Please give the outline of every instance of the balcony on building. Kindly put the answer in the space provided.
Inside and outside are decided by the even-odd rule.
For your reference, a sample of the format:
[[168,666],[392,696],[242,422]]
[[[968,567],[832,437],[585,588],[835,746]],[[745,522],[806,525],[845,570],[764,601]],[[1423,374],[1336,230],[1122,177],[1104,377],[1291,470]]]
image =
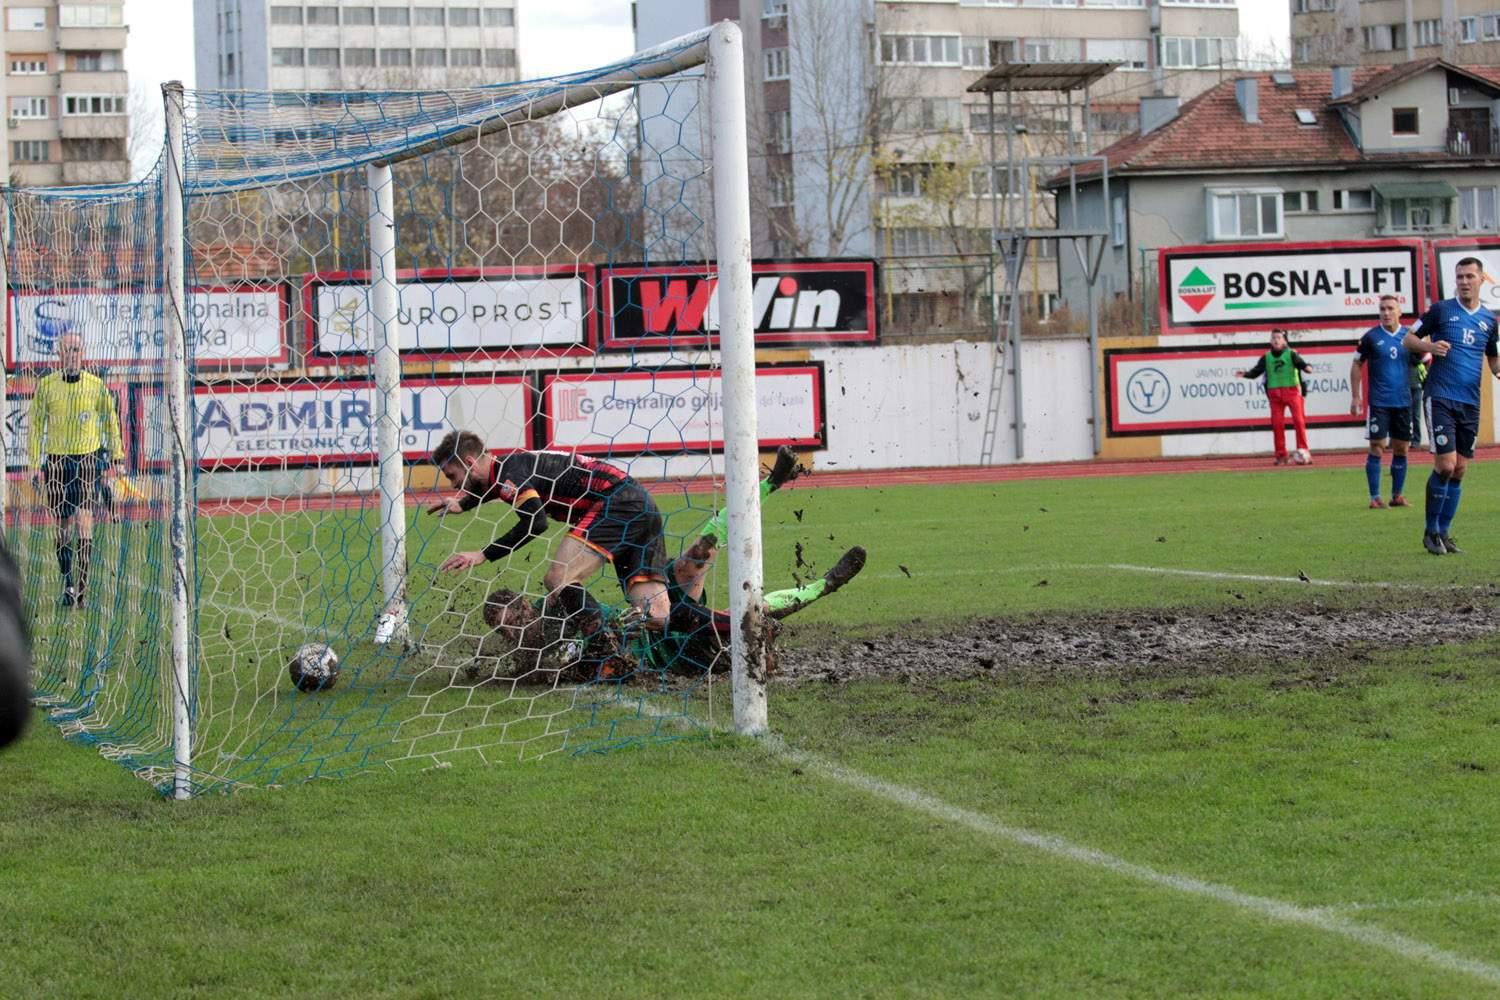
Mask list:
[[98,93],[123,94],[128,93],[128,79],[126,71],[97,71],[65,70],[60,74],[59,89],[60,93]]
[[127,29],[116,26],[89,27],[60,27],[57,32],[57,48],[61,51],[120,51],[125,49],[127,40]]
[[123,160],[102,160],[98,161],[71,161],[62,163],[62,179],[65,184],[88,184],[125,182],[129,180],[129,163]]
[[102,115],[65,115],[59,119],[61,137],[65,139],[109,138],[125,138],[128,134],[128,116],[124,114]]

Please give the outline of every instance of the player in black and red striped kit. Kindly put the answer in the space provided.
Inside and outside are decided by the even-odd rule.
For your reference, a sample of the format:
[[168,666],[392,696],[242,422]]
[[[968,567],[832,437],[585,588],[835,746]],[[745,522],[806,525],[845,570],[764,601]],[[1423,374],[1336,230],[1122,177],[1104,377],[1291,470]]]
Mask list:
[[654,627],[664,628],[670,611],[666,572],[667,560],[662,517],[651,495],[624,471],[608,462],[559,451],[519,451],[500,458],[490,454],[477,434],[465,431],[447,433],[432,454],[432,460],[461,495],[429,505],[429,513],[448,514],[469,511],[486,502],[505,501],[518,512],[517,524],[482,550],[455,553],[440,568],[454,573],[506,557],[545,531],[551,517],[573,526],[560,542],[544,577],[547,611],[564,619],[570,630],[589,636],[599,633],[603,610],[582,584],[607,563],[612,564],[626,597]]

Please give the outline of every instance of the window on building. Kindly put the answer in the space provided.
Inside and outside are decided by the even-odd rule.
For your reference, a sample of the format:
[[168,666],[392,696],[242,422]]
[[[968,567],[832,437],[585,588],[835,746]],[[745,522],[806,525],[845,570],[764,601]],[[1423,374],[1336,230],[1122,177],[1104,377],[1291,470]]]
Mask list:
[[9,101],[9,117],[16,119],[44,119],[50,117],[50,99],[46,97],[12,97]]
[[73,71],[91,72],[119,71],[124,69],[123,54],[117,50],[91,52],[75,52],[70,54],[68,68]]
[[347,48],[343,51],[342,62],[345,67],[372,67],[376,65],[376,50],[372,48]]
[[125,95],[62,95],[62,111],[64,115],[77,116],[121,115],[125,113]]
[[475,48],[456,48],[450,50],[449,65],[453,67],[480,67],[482,63],[482,50]]
[[315,47],[306,49],[307,66],[325,68],[337,68],[340,64],[339,49],[330,47]]
[[1139,128],[1139,112],[1134,109],[1101,109],[1092,112],[1091,129],[1096,132],[1118,134],[1133,132]]
[[1500,228],[1500,211],[1497,211],[1497,190],[1495,186],[1458,187],[1459,217],[1459,229],[1466,231],[1492,232]]
[[12,142],[11,158],[13,162],[36,163],[50,162],[50,143],[42,140],[24,140]]
[[969,182],[971,197],[990,197],[994,195],[1003,196],[1010,193],[1014,187],[1005,167],[997,164],[987,168],[971,168]]
[[381,48],[379,52],[379,64],[383,67],[408,67],[412,65],[411,49],[401,48]]
[[1282,237],[1281,191],[1239,190],[1216,190],[1209,192],[1210,209],[1209,218],[1211,238],[1218,240],[1238,238],[1268,239]]
[[62,4],[59,8],[59,26],[64,27],[101,27],[124,26],[123,4]]
[[960,35],[894,35],[881,35],[881,61],[888,64],[960,66]]
[[1478,17],[1461,17],[1458,21],[1458,38],[1460,43],[1466,44],[1478,41]]
[[372,26],[375,22],[375,12],[373,7],[364,6],[342,7],[342,21],[345,26]]
[[478,7],[449,7],[448,12],[448,26],[453,27],[480,27],[480,12]]
[[1500,39],[1500,12],[1484,14],[1480,18],[1480,32],[1483,40],[1490,41]]
[[304,54],[302,48],[272,48],[271,53],[271,66],[276,67],[300,67],[304,65]]
[[1373,191],[1369,189],[1340,189],[1333,192],[1333,207],[1334,211],[1359,212],[1370,212],[1374,210],[1374,198]]
[[889,131],[902,132],[935,131],[955,131],[962,127],[962,104],[958,98],[892,98],[885,101],[882,125]]
[[778,170],[771,173],[768,179],[768,204],[772,207],[784,207],[792,204],[794,192],[792,175],[788,172]]
[[763,18],[785,16],[788,12],[789,0],[763,0]]
[[1441,45],[1441,19],[1425,19],[1415,21],[1413,25],[1414,44],[1418,47],[1428,47]]
[[1392,135],[1399,136],[1414,136],[1419,134],[1419,111],[1414,107],[1392,108]]
[[1023,51],[1023,62],[1047,62],[1054,61],[1054,44],[1052,39],[1030,39],[1024,42]]
[[408,26],[410,22],[410,9],[402,5],[402,7],[378,7],[378,23],[383,26]]
[[485,8],[484,13],[484,23],[486,27],[514,27],[514,10],[510,8]]
[[789,59],[789,53],[787,47],[772,47],[764,50],[764,76],[767,81],[788,79],[790,74]]
[[417,26],[440,27],[444,25],[444,9],[440,7],[423,6],[414,8],[413,13],[413,24]]
[[42,75],[47,73],[48,62],[45,56],[23,56],[10,59],[9,70],[10,75]]
[[512,48],[485,49],[485,65],[492,68],[513,69],[517,67],[516,50]]
[[790,110],[774,110],[769,112],[767,116],[768,132],[768,143],[776,152],[787,153],[791,151],[792,145],[792,124]]
[[46,30],[46,10],[42,7],[11,7],[6,12],[6,30],[15,31]]
[[1117,195],[1112,198],[1111,227],[1111,246],[1120,247],[1125,245],[1127,232],[1127,215],[1125,198],[1121,195]]
[[1121,63],[1120,69],[1135,71],[1149,69],[1150,42],[1145,39],[1088,39],[1085,43],[1087,47],[1086,58],[1090,61],[1112,61]]
[[272,5],[270,9],[270,24],[275,25],[299,26],[303,24],[303,14],[301,6],[283,5]]
[[1317,212],[1319,204],[1319,192],[1314,189],[1283,192],[1283,213],[1288,214],[1300,214]]
[[1421,233],[1451,229],[1452,223],[1452,198],[1434,197],[1430,198],[1394,198],[1383,201],[1386,212],[1386,231],[1401,233]]
[[903,164],[897,166],[890,172],[887,189],[888,194],[898,197],[920,197],[923,193],[926,179],[931,170],[929,164]]
[[1189,68],[1214,67],[1235,63],[1237,51],[1237,39],[1221,37],[1162,37],[1161,42],[1161,64],[1167,68]]
[[439,48],[417,48],[415,52],[415,66],[429,68],[446,67],[447,63],[447,50]]
[[1400,50],[1405,48],[1405,23],[1393,23],[1395,24],[1367,25],[1363,29],[1364,50],[1375,52]]
[[308,6],[305,11],[305,23],[310,26],[337,26],[339,22],[339,8],[332,6]]

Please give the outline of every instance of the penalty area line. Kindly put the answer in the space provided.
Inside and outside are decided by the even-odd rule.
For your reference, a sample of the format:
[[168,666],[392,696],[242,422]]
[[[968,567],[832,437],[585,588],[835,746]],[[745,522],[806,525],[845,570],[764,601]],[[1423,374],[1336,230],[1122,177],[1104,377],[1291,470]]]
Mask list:
[[1049,855],[1189,896],[1206,899],[1284,924],[1306,927],[1389,953],[1401,959],[1476,978],[1492,985],[1500,985],[1500,966],[1441,949],[1402,934],[1348,920],[1327,908],[1308,907],[1244,892],[1228,886],[1150,868],[1055,836],[1008,825],[985,815],[947,803],[931,795],[846,768],[811,753],[789,747],[781,738],[770,734],[761,741],[774,754],[820,776],[916,812],[963,827],[986,836],[1035,849]]

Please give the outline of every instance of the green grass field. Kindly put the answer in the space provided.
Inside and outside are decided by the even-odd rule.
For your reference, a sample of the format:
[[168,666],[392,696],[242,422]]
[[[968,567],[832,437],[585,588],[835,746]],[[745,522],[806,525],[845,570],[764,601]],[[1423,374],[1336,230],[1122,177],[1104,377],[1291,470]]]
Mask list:
[[[1475,467],[1454,532],[1469,552],[1436,560],[1420,550],[1420,510],[1365,511],[1361,470],[1323,469],[854,490],[799,485],[766,505],[767,585],[817,569],[855,542],[870,549],[869,567],[846,591],[799,614],[784,643],[821,652],[834,637],[948,636],[990,617],[1044,631],[1130,608],[1201,617],[1224,611],[1370,613],[1388,623],[1361,641],[1313,646],[1294,633],[1276,655],[1219,653],[1168,667],[998,669],[974,675],[878,663],[872,680],[772,684],[769,741],[727,736],[727,685],[717,685],[693,715],[712,724],[705,737],[600,754],[551,754],[508,764],[369,771],[359,778],[168,803],[122,768],[40,726],[0,759],[8,807],[0,812],[0,921],[12,931],[0,955],[0,996],[1320,996],[1444,997],[1500,995],[1500,794],[1500,634],[1465,642],[1402,644],[1412,614],[1433,607],[1493,618],[1500,474]],[[263,615],[292,611],[290,581],[327,563],[316,547],[331,530],[348,546],[356,526],[287,518],[222,519],[222,537],[288,544],[266,581],[207,591],[225,610],[205,628],[205,657],[274,646],[285,629]],[[490,517],[414,544],[414,580],[456,547],[476,547],[497,528]],[[245,684],[225,700],[241,718],[292,709]],[[453,592],[453,632],[495,580],[477,574]],[[435,686],[434,718],[494,696]],[[349,616],[363,599],[353,577],[326,613]],[[224,675],[272,683],[246,664]]]

